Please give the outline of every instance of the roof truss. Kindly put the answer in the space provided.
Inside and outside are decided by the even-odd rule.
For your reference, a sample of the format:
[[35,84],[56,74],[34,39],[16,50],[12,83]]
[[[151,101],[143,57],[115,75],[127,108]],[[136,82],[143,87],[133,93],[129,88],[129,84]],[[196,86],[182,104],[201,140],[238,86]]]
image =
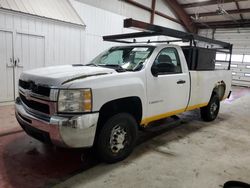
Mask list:
[[[184,4],[180,5],[184,8],[200,7],[201,6],[214,5],[218,4],[218,1],[216,0],[207,0],[209,1],[197,2]],[[223,4],[226,3],[231,3],[237,1],[235,2],[244,1],[249,1],[247,0],[223,0]]]

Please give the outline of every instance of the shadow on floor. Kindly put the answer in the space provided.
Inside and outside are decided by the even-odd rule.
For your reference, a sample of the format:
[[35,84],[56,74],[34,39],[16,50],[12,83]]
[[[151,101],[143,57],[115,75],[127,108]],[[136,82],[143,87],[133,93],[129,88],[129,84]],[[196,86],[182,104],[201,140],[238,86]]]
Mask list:
[[[1,159],[0,164],[0,180],[0,187],[27,187],[25,188],[33,187],[49,187],[58,183],[78,173],[85,171],[90,168],[96,166],[99,162],[95,157],[92,150],[88,149],[65,149],[47,146],[31,138],[24,133],[15,134],[0,138],[0,155]],[[168,137],[164,141],[164,143],[157,142],[156,144],[160,145],[168,142],[182,138],[207,126],[213,125],[213,123],[204,123],[200,120],[198,111],[191,112],[188,112],[181,116],[183,120],[175,122],[167,123],[163,121],[159,122],[164,124],[161,129],[157,128],[147,129],[139,133],[138,145],[142,146],[149,140],[162,134],[164,134]],[[146,153],[146,149],[140,149],[143,147],[137,147],[136,155],[132,155],[130,161]],[[201,121],[199,125],[193,126],[191,121]],[[215,121],[223,121],[223,115]]]

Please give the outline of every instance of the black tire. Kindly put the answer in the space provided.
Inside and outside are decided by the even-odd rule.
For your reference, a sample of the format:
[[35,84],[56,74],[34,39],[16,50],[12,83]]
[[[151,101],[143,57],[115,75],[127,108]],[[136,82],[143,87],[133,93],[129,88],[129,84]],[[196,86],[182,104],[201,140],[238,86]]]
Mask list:
[[114,163],[122,160],[126,158],[133,150],[136,143],[137,135],[137,124],[135,120],[132,115],[125,113],[120,113],[113,116],[106,121],[99,132],[97,136],[96,147],[97,157],[103,161],[109,163]]
[[217,94],[213,94],[207,106],[201,108],[200,110],[201,114],[201,118],[205,121],[209,122],[215,120],[219,112],[220,106],[220,100]]

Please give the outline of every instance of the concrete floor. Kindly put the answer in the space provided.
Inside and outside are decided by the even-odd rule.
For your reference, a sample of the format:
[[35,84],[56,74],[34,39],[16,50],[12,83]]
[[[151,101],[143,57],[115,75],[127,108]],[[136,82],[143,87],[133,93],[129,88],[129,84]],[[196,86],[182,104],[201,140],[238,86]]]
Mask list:
[[250,89],[237,87],[234,87],[232,97],[221,104],[221,110],[218,118],[213,123],[207,123],[200,120],[198,111],[188,112],[180,116],[182,119],[181,123],[175,125],[169,126],[164,125],[163,129],[156,131],[149,130],[141,134],[140,141],[133,154],[127,159],[119,163],[110,165],[99,163],[88,150],[72,150],[60,149],[46,146],[31,138],[22,132],[15,121],[12,106],[4,107],[0,107],[0,187],[82,187],[149,187],[180,188],[214,188],[221,187],[227,180],[240,180],[250,183]]

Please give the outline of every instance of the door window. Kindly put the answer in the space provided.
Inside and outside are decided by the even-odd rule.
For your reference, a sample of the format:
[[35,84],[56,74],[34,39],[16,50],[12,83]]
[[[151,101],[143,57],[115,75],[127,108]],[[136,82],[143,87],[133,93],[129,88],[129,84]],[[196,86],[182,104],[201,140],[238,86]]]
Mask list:
[[174,48],[165,48],[160,52],[155,60],[155,61],[152,67],[152,72],[156,70],[159,75],[166,74],[173,74],[182,73],[180,61],[177,50]]

